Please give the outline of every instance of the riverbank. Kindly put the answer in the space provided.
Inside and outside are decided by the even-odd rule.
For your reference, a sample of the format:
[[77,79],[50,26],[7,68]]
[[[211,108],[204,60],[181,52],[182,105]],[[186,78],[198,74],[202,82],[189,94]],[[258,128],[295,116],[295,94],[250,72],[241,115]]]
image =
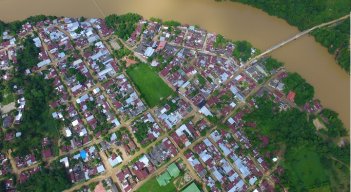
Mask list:
[[[61,1],[47,0],[33,0],[29,1],[13,0],[5,0],[0,2],[0,19],[7,21],[12,21],[18,19],[23,19],[29,16],[39,14],[55,15],[59,16],[61,15],[77,17],[83,16],[88,17],[101,17],[113,13],[137,12],[147,18],[154,17],[158,17],[165,20],[173,19],[184,23],[197,24],[210,31],[215,31],[231,39],[246,40],[250,42],[259,49],[264,50],[282,41],[299,32],[296,27],[291,26],[281,19],[270,16],[262,11],[242,4],[229,2],[218,3],[212,0],[167,0],[159,1],[155,0],[143,1],[132,0],[128,1],[118,0],[99,0],[91,1],[77,0],[73,2],[66,0]],[[323,105],[338,112],[346,127],[350,127],[349,119],[350,115],[349,109],[350,103],[350,91],[349,76],[337,66],[333,57],[328,53],[327,49],[323,47],[310,36],[306,36],[272,53],[272,56],[285,63],[286,67],[289,71],[296,72],[300,74],[311,84],[315,87],[316,97],[320,99]]]
[[[272,0],[261,1],[249,0],[230,0],[234,2],[240,2],[263,10],[269,14],[284,19],[290,24],[297,27],[301,30],[305,30],[314,26],[340,17],[350,13],[351,5],[348,0],[343,0],[335,1],[331,0],[315,1],[303,1],[291,2]],[[350,25],[350,20],[345,20],[336,26],[317,30],[312,33],[316,40],[328,49],[329,53],[333,55],[340,67],[349,73],[350,71],[350,58],[349,41],[350,37],[349,33]]]

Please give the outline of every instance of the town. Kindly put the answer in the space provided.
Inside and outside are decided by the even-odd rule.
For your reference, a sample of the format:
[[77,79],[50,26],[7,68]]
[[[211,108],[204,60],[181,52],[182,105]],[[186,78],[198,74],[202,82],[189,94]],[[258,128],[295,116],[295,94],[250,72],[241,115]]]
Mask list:
[[[281,149],[263,153],[259,146],[270,146],[269,135],[258,137],[259,141],[251,139],[250,130],[258,129],[261,123],[245,118],[261,108],[261,100],[268,100],[280,111],[294,110],[308,114],[317,130],[336,137],[345,135],[341,129],[331,130],[334,113],[325,109],[313,95],[313,88],[296,74],[287,72],[280,62],[268,57],[250,62],[260,51],[244,41],[232,41],[194,25],[184,25],[174,21],[163,21],[154,18],[147,20],[137,15],[128,14],[120,16],[112,15],[104,19],[92,18],[44,17],[37,21],[29,20],[21,24],[18,34],[14,34],[9,30],[3,32],[0,47],[1,91],[2,96],[1,109],[1,167],[0,176],[6,192],[26,190],[41,172],[51,170],[56,178],[60,174],[69,182],[61,181],[62,187],[56,191],[141,191],[180,191],[184,192],[209,191],[275,191],[286,184],[280,178],[284,171],[281,162],[284,157]],[[31,79],[31,82],[18,82],[17,78]],[[37,116],[41,118],[32,125],[31,120]],[[40,113],[32,114],[31,109]],[[32,103],[39,99],[41,103]]]

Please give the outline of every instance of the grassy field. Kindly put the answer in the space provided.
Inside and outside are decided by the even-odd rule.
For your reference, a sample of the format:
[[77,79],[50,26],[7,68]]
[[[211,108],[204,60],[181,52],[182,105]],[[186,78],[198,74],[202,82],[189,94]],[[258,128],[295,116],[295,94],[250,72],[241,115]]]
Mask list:
[[309,190],[309,192],[330,192],[331,191],[329,187],[330,186],[323,186],[325,187],[320,187],[313,189]]
[[350,186],[350,167],[341,165],[338,161],[332,161],[330,168],[330,191],[336,191],[345,192],[349,192]]
[[171,95],[173,91],[158,75],[149,65],[145,64],[136,64],[138,65],[133,65],[126,70],[127,73],[134,83],[134,84],[137,88],[141,94],[141,95],[150,107],[153,107],[160,103],[161,100],[166,98]]
[[0,102],[2,105],[6,105],[10,103],[15,101],[15,97],[13,93],[12,93],[7,89],[2,89],[4,90],[0,90],[0,95],[1,93],[3,97],[1,102]]
[[162,192],[172,192],[176,191],[176,188],[173,183],[174,179],[173,177],[170,182],[165,186],[160,186],[157,181],[156,178],[157,177],[154,177],[152,178],[140,187],[137,191],[138,192],[155,192],[153,191]]
[[321,162],[321,158],[319,154],[315,152],[315,150],[306,147],[302,147],[298,149],[293,149],[288,153],[286,157],[286,161],[288,169],[290,182],[294,183],[293,186],[295,186],[301,190],[312,189],[318,186],[322,186],[328,188],[329,179],[328,176],[328,172],[325,168]]

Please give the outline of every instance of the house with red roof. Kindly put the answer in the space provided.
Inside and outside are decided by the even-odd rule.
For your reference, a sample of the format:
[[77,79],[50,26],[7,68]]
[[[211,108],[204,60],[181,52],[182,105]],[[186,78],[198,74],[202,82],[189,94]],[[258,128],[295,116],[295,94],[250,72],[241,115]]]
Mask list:
[[292,102],[294,102],[294,101],[296,94],[295,92],[291,91],[290,90],[287,96],[287,99]]

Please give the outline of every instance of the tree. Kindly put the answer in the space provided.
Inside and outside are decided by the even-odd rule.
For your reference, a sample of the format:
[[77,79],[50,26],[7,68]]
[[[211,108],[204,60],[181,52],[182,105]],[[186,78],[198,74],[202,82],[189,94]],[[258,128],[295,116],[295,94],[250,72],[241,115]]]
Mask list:
[[284,91],[287,95],[290,91],[294,91],[296,94],[295,99],[295,103],[299,105],[302,105],[309,101],[313,99],[314,95],[314,88],[303,79],[299,74],[295,73],[289,73],[288,77],[287,77],[283,79],[283,83],[285,84],[284,89]]
[[6,29],[7,25],[6,23],[0,20],[0,37]]
[[216,40],[213,45],[215,48],[219,48],[220,47],[222,48],[226,45],[227,41],[222,35],[218,34],[216,37]]
[[169,20],[171,21],[164,21],[162,24],[169,27],[175,28],[181,25],[181,23],[173,20]]
[[338,114],[335,112],[329,109],[323,109],[322,113],[321,111],[321,116],[327,118],[327,121],[329,122],[326,123],[328,136],[333,137],[337,137],[344,136],[348,133],[347,132],[342,122],[338,117]]
[[72,185],[67,175],[64,167],[62,166],[56,165],[56,167],[47,168],[43,168],[42,170],[35,174],[30,177],[27,182],[18,185],[17,190],[22,192],[26,191],[45,192],[50,191],[55,192],[59,192],[64,190],[67,189],[72,186]]
[[240,60],[244,62],[248,61],[251,56],[251,50],[252,46],[249,42],[245,41],[236,41],[235,44],[236,46],[234,50],[233,51],[233,56],[238,59],[242,59]]
[[270,57],[268,58],[264,61],[264,64],[267,70],[270,71],[275,70],[282,66],[283,66],[283,64],[275,59],[274,59]]

